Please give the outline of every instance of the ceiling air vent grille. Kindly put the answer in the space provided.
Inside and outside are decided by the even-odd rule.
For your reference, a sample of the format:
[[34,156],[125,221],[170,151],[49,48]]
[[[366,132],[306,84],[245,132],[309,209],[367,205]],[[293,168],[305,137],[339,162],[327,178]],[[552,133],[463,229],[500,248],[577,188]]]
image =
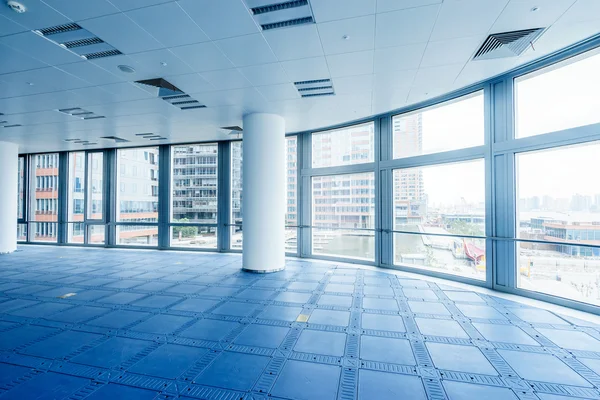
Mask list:
[[300,7],[309,5],[307,0],[294,0],[292,1],[288,1],[275,4],[268,5],[251,8],[252,13],[255,15],[263,14],[266,13],[279,11],[292,8]]
[[334,95],[335,93],[332,83],[330,79],[319,79],[317,80],[299,81],[294,83],[299,93],[303,98],[306,97],[327,96]]
[[119,50],[115,49],[104,51],[103,51],[85,54],[81,55],[88,60],[101,58],[113,56],[122,54]]
[[306,24],[312,24],[314,21],[312,16],[306,17],[273,23],[263,24],[261,26],[263,31],[281,28]]
[[61,25],[40,29],[36,31],[38,32],[44,36],[48,36],[56,34],[64,33],[74,31],[80,30],[83,28],[82,27],[75,23],[70,23],[62,25]]
[[489,35],[482,45],[474,55],[473,60],[481,60],[520,56],[543,32],[545,28],[530,29],[506,32],[498,33]]
[[85,120],[92,119],[96,119],[105,118],[105,116],[97,115],[90,111],[85,110],[79,107],[73,107],[75,108],[59,109],[57,110],[58,112]]
[[146,80],[136,81],[136,83],[157,88],[159,97],[170,104],[183,110],[186,110],[196,108],[205,108],[206,106],[201,104],[201,103],[182,91],[174,85],[162,78],[155,78]]
[[69,49],[83,46],[87,46],[97,44],[103,43],[103,40],[97,37],[94,37],[90,38],[75,40],[62,43],[62,45]]
[[187,106],[181,107],[181,110],[185,110],[196,109],[206,108],[206,105],[203,105],[199,104],[197,105]]
[[11,125],[4,125],[4,128],[6,128],[19,127],[23,125],[19,124],[13,124]]

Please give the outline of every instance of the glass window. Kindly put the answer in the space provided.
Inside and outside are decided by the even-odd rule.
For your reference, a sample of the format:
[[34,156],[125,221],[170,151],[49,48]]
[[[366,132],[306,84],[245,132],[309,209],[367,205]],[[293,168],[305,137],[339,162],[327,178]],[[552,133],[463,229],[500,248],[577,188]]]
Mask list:
[[375,228],[375,182],[374,173],[363,173],[312,177],[312,245],[314,254],[333,255],[343,257],[374,260],[374,236],[371,230]]
[[17,241],[18,241],[22,242],[27,241],[27,224],[18,224],[17,229]]
[[94,220],[103,220],[103,166],[104,168],[103,159],[104,161],[103,153],[99,152],[88,153],[88,172],[87,205],[87,218]]
[[484,99],[483,92],[482,91],[431,107],[407,114],[397,115],[392,118],[393,140],[393,158],[402,158],[453,150],[484,145]]
[[[124,184],[124,191],[117,191],[117,202],[118,206],[117,221],[122,222],[158,222],[158,174],[159,170],[158,159],[158,147],[146,148],[118,149],[118,161],[117,188]],[[143,192],[136,189],[139,187],[146,187],[150,187],[149,191]],[[149,153],[148,160],[143,157],[144,151]],[[134,175],[133,170],[144,172]]]
[[59,159],[58,153],[33,155],[33,167],[31,173],[31,183],[30,198],[32,213],[30,217],[30,221],[36,221],[31,226],[33,241],[52,242],[57,242],[58,203],[59,195],[58,189]]
[[217,249],[217,227],[207,227],[187,225],[183,225],[179,226],[171,226],[171,240],[170,245],[174,247],[206,249]]
[[[394,233],[394,261],[398,264],[422,267],[446,273],[480,279],[485,279],[485,205],[485,169],[483,159],[465,162],[395,170],[393,176],[393,229],[404,233]],[[483,239],[464,239],[459,236],[479,236]]]
[[340,166],[374,162],[374,122],[369,123],[322,132],[313,133],[311,136],[312,146],[312,168]]
[[18,211],[18,219],[21,220],[24,218],[24,208],[25,200],[24,196],[25,174],[25,157],[19,157],[18,162],[18,193],[17,197]]
[[286,212],[285,216],[286,232],[286,251],[296,253],[297,251],[298,218],[297,192],[298,190],[297,163],[297,137],[286,137]]
[[138,246],[158,246],[158,226],[138,225],[117,225],[117,244],[121,245]]
[[238,141],[231,143],[231,225],[232,223],[231,232],[230,247],[233,249],[242,249],[242,214],[243,216],[242,175],[243,151],[242,142]]
[[171,156],[171,191],[172,211],[171,222],[209,223],[213,224],[217,223],[218,159],[218,144],[202,144],[196,145],[173,146]]
[[543,243],[521,242],[518,247],[518,287],[571,299],[600,305],[600,264],[597,260],[600,255],[600,182],[590,174],[582,173],[595,164],[600,152],[600,141],[588,144],[556,148],[542,151],[521,153],[516,156],[517,176],[517,218],[518,238],[539,241]]
[[517,138],[527,137],[596,123],[600,123],[600,98],[597,94],[600,90],[600,53],[595,50],[531,73],[515,79],[515,129]]

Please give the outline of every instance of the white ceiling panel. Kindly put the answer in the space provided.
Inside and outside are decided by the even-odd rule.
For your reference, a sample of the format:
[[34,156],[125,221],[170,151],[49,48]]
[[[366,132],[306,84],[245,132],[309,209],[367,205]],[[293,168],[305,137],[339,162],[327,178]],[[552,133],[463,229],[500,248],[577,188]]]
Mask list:
[[46,67],[48,64],[43,63],[4,45],[0,44],[0,74],[3,74],[32,69]]
[[218,90],[238,89],[252,86],[250,82],[236,69],[229,69],[225,70],[202,72],[204,73],[200,74]]
[[65,64],[61,65],[57,68],[88,82],[93,85],[100,85],[125,81],[127,77],[117,75],[109,72],[90,62],[86,61],[81,61],[75,63]]
[[102,88],[112,93],[116,96],[116,100],[121,102],[125,101],[129,101],[152,98],[157,96],[153,95],[147,91],[142,89],[140,85],[127,82],[123,82],[121,83],[117,83],[105,85]]
[[451,65],[427,68],[420,68],[417,73],[413,82],[413,86],[417,87],[430,88],[448,87],[453,84],[454,81],[461,71],[465,63]]
[[591,21],[599,19],[600,13],[600,2],[596,0],[577,0],[565,13],[560,19],[560,22],[566,24],[570,23],[587,21]]
[[212,84],[210,83],[198,73],[191,73],[193,74],[188,74],[172,76],[167,76],[165,79],[186,93],[197,93],[216,90]]
[[440,96],[452,90],[452,86],[442,86],[440,87],[427,87],[423,88],[419,87],[415,87],[411,88],[410,92],[407,99],[407,103],[412,104],[424,101],[435,97]]
[[407,87],[411,86],[415,78],[417,72],[417,68],[413,70],[393,71],[389,71],[378,73],[374,75],[374,90],[378,93],[383,93],[389,90],[394,90],[400,87]]
[[[162,115],[167,107],[176,107],[171,105],[159,98],[154,98],[150,99],[146,99],[127,101],[116,102],[91,106],[87,106],[84,108],[97,114],[109,117],[147,114],[154,115],[161,118],[165,118]],[[126,123],[122,118],[122,124]]]
[[31,30],[35,29],[39,29],[56,25],[64,24],[70,22],[68,18],[55,10],[40,0],[29,0],[23,3],[27,6],[27,12],[23,13],[16,13],[3,3],[0,9],[0,14],[25,27]]
[[[132,81],[154,78],[156,77],[152,69],[145,65],[139,64],[133,60],[130,56],[124,55],[119,55],[108,57],[95,59],[88,61],[88,62],[101,68],[115,75],[123,80]],[[126,65],[134,68],[134,73],[127,73],[122,71],[117,67],[120,65]]]
[[428,5],[439,4],[445,0],[377,0],[377,13],[383,13],[403,9],[414,8]]
[[0,15],[0,36],[8,35],[17,33],[27,31],[27,28],[21,25],[2,15]]
[[257,86],[262,86],[278,84],[289,82],[291,81],[284,69],[279,63],[272,63],[270,64],[264,64],[238,68],[241,73],[249,80],[252,85]]
[[285,83],[287,84],[272,85],[259,87],[255,88],[270,102],[276,102],[284,100],[292,99],[296,99],[300,98],[299,93],[296,88],[292,83]]
[[81,61],[83,59],[77,55],[33,32],[25,32],[0,38],[0,43],[7,45],[15,50],[29,54],[39,61],[52,65],[57,65]]
[[316,25],[312,24],[280,29],[270,30],[263,33],[263,34],[271,48],[279,60],[282,61],[322,56],[324,54]]
[[423,57],[427,43],[420,43],[410,45],[384,48],[375,50],[374,59],[374,69],[375,73],[378,73],[386,71],[414,69],[418,68]]
[[432,33],[431,40],[443,40],[462,37],[473,36],[487,33],[491,28],[507,4],[509,0],[449,0],[442,3],[439,15]]
[[460,38],[433,42],[429,42],[425,52],[421,63],[421,67],[431,67],[451,64],[464,63],[471,59],[473,55],[485,39],[485,36],[476,36],[472,37]]
[[484,60],[470,61],[464,68],[454,83],[454,86],[459,87],[463,87],[483,80],[509,70],[517,65],[519,60],[516,56],[511,58]]
[[400,87],[392,89],[386,88],[377,89],[373,92],[372,103],[372,113],[382,113],[391,111],[402,107],[406,105],[408,95],[410,91],[410,87]]
[[315,57],[309,58],[281,62],[281,64],[287,73],[292,82],[330,78],[329,70],[326,59],[323,57]]
[[106,0],[81,1],[63,0],[44,0],[42,1],[67,17],[72,20],[77,21],[98,17],[111,14],[117,13],[120,11],[113,4]]
[[123,13],[110,15],[79,22],[83,28],[84,28],[95,34],[103,40],[124,53],[134,53],[157,49],[165,47]]
[[102,87],[94,86],[96,87],[89,87],[73,89],[69,91],[82,99],[78,104],[78,106],[83,107],[91,105],[110,103],[120,101],[118,97],[114,94],[106,90]]
[[332,77],[338,77],[371,74],[373,73],[373,58],[374,52],[372,51],[368,51],[331,55],[326,57],[330,71]]
[[491,32],[494,33],[533,28],[545,28],[550,26],[574,4],[576,0],[557,0],[542,2],[538,0],[511,0],[501,14],[492,27]]
[[170,2],[175,0],[109,0],[121,10],[124,11],[160,4]]
[[380,48],[426,42],[428,41],[435,23],[440,5],[427,6],[396,11],[376,15],[376,35],[375,42],[376,48]]
[[178,3],[213,41],[214,40],[255,33],[259,32],[259,28],[254,21],[249,11],[241,0],[180,0]]
[[40,88],[44,91],[57,91],[89,86],[89,83],[56,68],[52,67],[47,67],[45,68],[25,71],[4,75],[1,77],[2,81],[9,83],[13,83],[18,85],[29,86],[33,88]]
[[170,51],[166,49],[160,49],[146,52],[131,54],[130,58],[134,60],[137,64],[145,66],[148,71],[152,71],[157,77],[162,77],[168,75],[174,75],[192,73],[193,71],[191,67],[176,56]]
[[311,4],[314,16],[317,23],[355,17],[367,15],[375,14],[376,0],[311,0]]
[[371,92],[373,88],[374,75],[370,74],[366,75],[333,78],[333,85],[336,96],[337,95],[355,94],[358,93]]
[[169,47],[178,46],[202,42],[210,40],[208,37],[177,3],[172,2],[155,6],[138,9],[126,13],[129,17],[165,46]]
[[23,96],[4,99],[0,99],[0,111],[6,114],[21,113],[38,111],[51,110],[62,108],[77,107],[82,100],[80,97],[69,91],[64,91],[60,92],[54,92],[28,96]]
[[207,42],[171,48],[171,51],[183,61],[190,65],[195,72],[200,72],[224,69],[232,68],[234,67],[232,63],[215,44],[211,42]]
[[239,67],[262,64],[270,63],[278,61],[276,57],[264,38],[262,34],[253,34],[220,40],[215,42],[217,45],[235,66]]
[[30,85],[22,80],[16,81],[9,81],[6,75],[2,77],[6,80],[4,81],[0,81],[0,98],[8,98],[25,95],[25,96],[51,92],[58,90],[50,84],[34,85]]
[[322,44],[325,54],[336,54],[359,51],[370,50],[374,48],[375,32],[375,15],[371,15],[360,17],[341,20],[324,23],[317,25]]
[[196,94],[192,96],[209,107],[230,106],[235,106],[242,107],[249,111],[256,111],[256,107],[263,107],[267,106],[267,101],[255,88],[246,88]]

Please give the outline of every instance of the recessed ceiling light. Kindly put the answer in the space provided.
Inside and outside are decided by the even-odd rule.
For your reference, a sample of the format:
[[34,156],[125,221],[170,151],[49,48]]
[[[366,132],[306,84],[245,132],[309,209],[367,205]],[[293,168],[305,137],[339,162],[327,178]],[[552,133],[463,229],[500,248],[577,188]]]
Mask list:
[[123,72],[128,73],[134,73],[135,71],[136,70],[132,67],[127,65],[118,65],[118,69]]
[[350,38],[350,36],[346,34],[341,37],[345,40],[349,40]]
[[34,83],[30,82],[25,82],[26,84],[30,86],[34,86]]
[[159,63],[162,65],[160,66],[166,67],[167,65],[167,63],[163,61],[164,62]]
[[532,7],[530,11],[533,12],[535,12],[539,10],[539,7],[535,6],[533,7]]
[[26,12],[27,8],[22,4],[16,1],[15,1],[12,0],[7,2],[7,6],[17,13],[22,13]]

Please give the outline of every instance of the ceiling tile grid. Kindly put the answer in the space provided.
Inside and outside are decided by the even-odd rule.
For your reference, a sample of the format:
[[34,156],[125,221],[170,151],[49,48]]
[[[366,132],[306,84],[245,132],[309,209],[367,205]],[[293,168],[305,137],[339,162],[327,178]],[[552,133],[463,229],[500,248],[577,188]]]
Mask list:
[[[36,125],[36,133],[46,125],[48,134],[64,129],[61,136],[77,132],[123,134],[124,127],[157,124],[155,130],[174,141],[193,132],[196,125],[204,127],[202,139],[222,137],[218,127],[238,123],[246,112],[279,112],[289,120],[288,129],[305,130],[343,122],[357,115],[365,116],[393,110],[486,79],[600,32],[599,2],[595,0],[555,0],[550,2],[535,0],[308,0],[314,23],[263,30],[260,23],[277,22],[276,15],[254,15],[251,7],[273,4],[274,0],[97,0],[89,4],[68,0],[25,0],[27,12],[19,14],[0,6],[0,112],[24,125],[14,130]],[[88,61],[32,31],[74,22],[124,54]],[[508,59],[473,61],[472,57],[489,34],[538,27],[547,28],[536,43],[521,56]],[[157,98],[157,90],[139,85],[134,81],[161,77],[205,105],[206,109],[183,111]],[[83,105],[106,114],[105,121],[65,121],[53,116],[57,108]],[[302,98],[293,82],[331,79],[336,95],[316,98]],[[142,114],[159,116],[153,122],[139,120]],[[122,72],[118,66],[132,66],[131,73]],[[283,15],[294,15],[294,10],[287,10]]]

